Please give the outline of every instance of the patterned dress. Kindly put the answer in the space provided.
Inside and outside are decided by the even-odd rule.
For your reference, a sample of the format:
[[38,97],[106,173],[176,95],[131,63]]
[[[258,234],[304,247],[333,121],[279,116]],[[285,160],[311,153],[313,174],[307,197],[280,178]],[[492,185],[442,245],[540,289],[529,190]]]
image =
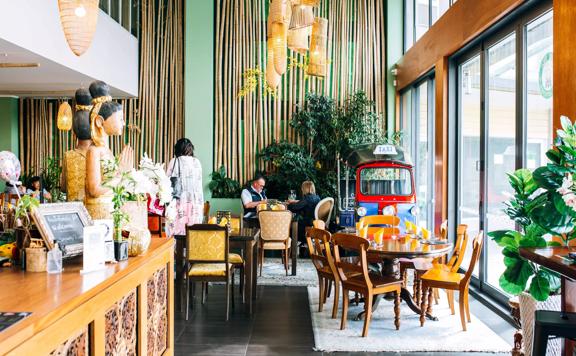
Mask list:
[[170,177],[180,177],[183,190],[180,198],[177,202],[177,216],[175,220],[167,225],[167,232],[168,236],[181,235],[186,235],[186,226],[202,223],[203,219],[203,207],[204,203],[202,179],[202,168],[200,162],[197,158],[190,156],[181,156],[176,159],[173,158],[168,165],[167,175]]

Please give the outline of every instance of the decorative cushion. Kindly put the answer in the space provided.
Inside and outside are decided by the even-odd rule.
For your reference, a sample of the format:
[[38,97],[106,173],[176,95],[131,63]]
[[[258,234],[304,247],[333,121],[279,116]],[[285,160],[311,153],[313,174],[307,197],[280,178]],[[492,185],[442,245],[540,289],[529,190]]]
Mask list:
[[222,277],[226,275],[226,263],[196,263],[192,265],[192,266],[189,272],[189,276],[222,276]]
[[243,264],[244,262],[244,261],[241,255],[234,253],[229,253],[229,260],[228,258],[229,263],[236,264]]
[[265,250],[283,250],[285,249],[285,245],[284,242],[264,242],[264,244],[263,245]]

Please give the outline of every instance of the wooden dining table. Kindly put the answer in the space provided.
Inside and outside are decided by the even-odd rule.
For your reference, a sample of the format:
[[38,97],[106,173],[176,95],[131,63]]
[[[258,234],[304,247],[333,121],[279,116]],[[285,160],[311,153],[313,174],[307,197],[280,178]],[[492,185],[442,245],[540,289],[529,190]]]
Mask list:
[[[256,228],[246,227],[247,228],[233,229],[229,234],[229,248],[242,250],[244,262],[244,292],[243,296],[249,315],[253,313],[253,305],[256,298],[257,279],[258,255],[260,229]],[[176,237],[176,243],[175,254],[176,272],[175,295],[180,297],[180,303],[178,303],[181,308],[185,306],[185,290],[184,286],[185,260],[185,236],[180,237]]]
[[[404,258],[408,259],[419,258],[433,259],[447,255],[452,249],[454,245],[450,242],[432,239],[428,240],[424,240],[412,237],[412,235],[400,235],[393,238],[384,239],[380,245],[376,245],[372,244],[368,251],[368,256],[378,256],[381,261],[381,272],[383,276],[400,279],[400,274],[399,259]],[[420,315],[421,311],[420,306],[416,305],[412,293],[404,286],[401,290],[401,298],[415,314]],[[382,294],[374,300],[373,311],[377,307],[382,298]],[[427,318],[431,320],[439,320],[431,313],[426,313]],[[361,318],[361,314],[357,318]]]

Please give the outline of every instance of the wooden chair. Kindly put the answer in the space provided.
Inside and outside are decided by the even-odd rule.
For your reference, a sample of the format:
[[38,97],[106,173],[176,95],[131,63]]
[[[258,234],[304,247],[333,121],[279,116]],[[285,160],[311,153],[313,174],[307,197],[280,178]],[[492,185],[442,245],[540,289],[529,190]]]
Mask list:
[[[240,294],[243,298],[244,284],[244,278],[245,264],[244,259],[242,255],[245,252],[241,250],[242,254],[236,253],[229,253],[229,260],[233,267],[240,272],[240,279],[239,288]],[[230,226],[233,231],[237,231],[242,229],[243,225],[243,219],[238,216],[232,216],[230,219]]]
[[[440,288],[449,291],[449,300],[452,300],[451,307],[452,314],[454,314],[453,291],[459,291],[459,305],[461,322],[463,330],[466,331],[466,321],[471,322],[469,307],[469,286],[471,277],[476,264],[479,259],[482,250],[483,240],[483,233],[481,230],[473,242],[473,248],[472,257],[466,273],[462,274],[457,272],[448,271],[442,268],[433,268],[422,275],[421,279],[424,292],[421,303],[421,309],[420,322],[423,327],[426,317],[426,311],[431,312],[432,292],[432,288]],[[427,293],[428,298],[425,297]]]
[[262,273],[262,268],[264,260],[264,250],[281,250],[283,253],[282,259],[288,277],[289,254],[291,245],[291,238],[290,234],[292,218],[292,213],[289,211],[274,211],[266,210],[258,212],[258,216],[260,225],[260,237],[259,241],[260,245],[259,261],[260,267],[260,276]]
[[190,283],[199,282],[203,282],[202,299],[202,303],[205,303],[206,296],[204,289],[204,283],[211,281],[224,281],[226,285],[226,321],[229,321],[229,314],[231,295],[233,304],[234,271],[230,262],[229,264],[228,241],[228,232],[227,228],[211,224],[197,224],[187,227],[186,244],[186,296],[186,321],[189,317],[190,295]]
[[319,307],[318,311],[322,313],[323,306],[326,301],[330,284],[334,282],[334,300],[332,312],[332,318],[336,318],[338,309],[340,283],[340,279],[336,269],[330,246],[331,234],[325,230],[316,228],[312,228],[308,232],[306,236],[310,257],[316,269],[318,275],[319,291]]
[[361,232],[360,236],[366,238],[371,235],[377,232],[381,231],[385,236],[398,235],[400,234],[399,224],[401,219],[396,216],[388,215],[374,215],[372,216],[366,216],[360,219]]
[[[341,323],[341,330],[345,329],[347,320],[348,307],[349,301],[349,291],[353,291],[363,295],[365,299],[365,318],[362,336],[367,336],[372,314],[372,304],[375,295],[394,292],[395,299],[394,300],[395,326],[397,331],[400,326],[400,296],[402,281],[394,278],[387,278],[380,275],[375,275],[369,274],[368,269],[367,251],[369,247],[369,242],[365,239],[358,236],[338,233],[333,236],[335,263],[341,281],[343,292],[343,307]],[[351,263],[341,257],[341,250],[347,250],[359,255],[359,265]]]
[[262,211],[268,210],[268,205],[265,203],[261,203],[256,206],[256,211],[258,214],[261,210]]
[[314,220],[313,223],[313,227],[317,229],[325,230],[326,228],[326,223],[322,220]]
[[325,222],[327,224],[329,224],[331,215],[334,207],[334,199],[330,197],[328,197],[323,199],[316,205],[314,215],[315,220],[321,220]]

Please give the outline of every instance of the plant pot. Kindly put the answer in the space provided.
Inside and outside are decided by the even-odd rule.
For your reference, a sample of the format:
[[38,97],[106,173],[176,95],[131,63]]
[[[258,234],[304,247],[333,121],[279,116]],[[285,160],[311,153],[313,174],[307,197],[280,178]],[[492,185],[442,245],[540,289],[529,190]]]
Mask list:
[[124,229],[128,231],[128,227],[133,227],[141,229],[148,229],[148,210],[146,201],[138,202],[140,201],[128,201],[122,206],[121,210],[129,216],[129,220]]
[[123,261],[128,259],[128,241],[114,241],[114,252],[116,261]]
[[[16,238],[16,244],[19,249],[24,249],[30,246],[30,240],[26,238],[26,233],[24,228],[19,227],[14,229],[15,230]],[[35,228],[32,228],[29,230],[30,234],[30,238],[38,239],[42,239],[42,236],[40,234],[39,230]]]
[[26,272],[45,272],[47,264],[47,254],[45,248],[26,248]]
[[[519,295],[520,313],[523,338],[524,354],[526,356],[532,356],[532,351],[534,328],[534,314],[536,310],[544,310],[561,311],[561,295],[551,295],[546,301],[540,302],[535,300],[529,293],[524,292]],[[561,339],[548,340],[547,356],[561,356]]]

